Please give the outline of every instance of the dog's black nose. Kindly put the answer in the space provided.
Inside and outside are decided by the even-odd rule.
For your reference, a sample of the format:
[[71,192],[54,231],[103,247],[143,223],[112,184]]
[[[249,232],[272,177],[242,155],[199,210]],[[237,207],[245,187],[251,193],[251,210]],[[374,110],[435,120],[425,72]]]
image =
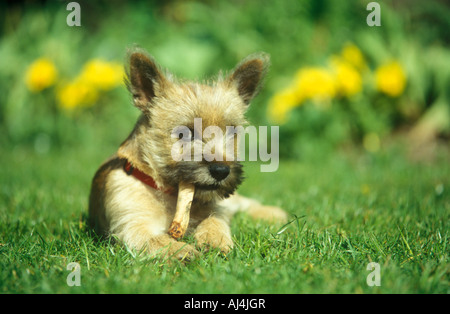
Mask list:
[[221,164],[215,164],[217,163],[209,165],[209,171],[212,177],[217,180],[219,181],[224,179],[229,175],[230,171],[230,170],[229,166]]

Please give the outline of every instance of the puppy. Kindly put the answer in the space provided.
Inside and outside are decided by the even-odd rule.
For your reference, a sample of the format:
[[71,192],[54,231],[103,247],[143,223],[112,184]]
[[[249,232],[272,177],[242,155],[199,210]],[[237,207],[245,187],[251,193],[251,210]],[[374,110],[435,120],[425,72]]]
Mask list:
[[[89,202],[89,224],[98,234],[108,236],[113,235],[129,247],[156,255],[169,256],[181,259],[192,257],[199,253],[194,246],[218,248],[224,252],[229,252],[233,246],[229,223],[234,212],[244,209],[253,217],[276,221],[286,221],[288,215],[280,208],[262,205],[257,201],[238,195],[235,191],[243,179],[242,165],[229,154],[237,154],[237,139],[232,149],[220,149],[216,139],[198,136],[210,126],[214,126],[226,134],[228,126],[239,126],[247,124],[244,115],[252,99],[257,93],[269,65],[269,55],[262,53],[246,57],[228,76],[220,76],[215,82],[203,83],[176,80],[173,75],[161,69],[147,52],[139,48],[128,50],[125,81],[134,103],[141,112],[134,129],[115,154],[100,167],[93,178]],[[190,213],[187,234],[192,234],[196,242],[192,245],[175,239],[168,232],[175,215],[180,182],[187,183],[195,189],[190,208]],[[209,154],[195,154],[195,148],[203,149],[215,140],[214,149],[210,149]],[[183,158],[174,158],[176,144],[183,149]],[[227,134],[227,138],[236,139],[236,134]],[[217,158],[207,158],[212,154]]]

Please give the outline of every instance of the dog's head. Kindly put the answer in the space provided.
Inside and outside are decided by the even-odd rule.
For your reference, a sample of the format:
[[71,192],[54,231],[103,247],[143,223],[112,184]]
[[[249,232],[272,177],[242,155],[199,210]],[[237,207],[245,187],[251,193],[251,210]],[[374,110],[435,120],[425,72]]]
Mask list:
[[220,76],[215,82],[203,83],[177,81],[170,73],[163,71],[143,49],[132,49],[128,55],[126,84],[133,98],[134,105],[141,110],[142,114],[133,132],[120,149],[125,156],[133,155],[133,162],[144,171],[149,172],[160,184],[176,188],[181,180],[192,183],[196,186],[196,198],[207,201],[219,197],[226,197],[233,193],[242,180],[242,168],[237,159],[237,127],[246,124],[244,115],[252,99],[257,93],[269,64],[269,56],[262,53],[249,56],[237,65],[235,69],[228,76]]

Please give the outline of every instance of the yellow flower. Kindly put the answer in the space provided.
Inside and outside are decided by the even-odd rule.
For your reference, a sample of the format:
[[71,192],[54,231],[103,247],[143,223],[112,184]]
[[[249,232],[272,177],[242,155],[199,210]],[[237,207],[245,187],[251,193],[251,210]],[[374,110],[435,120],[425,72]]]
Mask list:
[[375,73],[376,86],[378,90],[387,95],[392,97],[396,97],[402,94],[404,90],[406,83],[406,76],[402,67],[397,61],[393,61],[378,67]]
[[124,72],[121,64],[116,63],[112,62],[108,62],[98,59],[94,59],[85,64],[80,75],[80,80],[97,88],[101,90],[109,90],[115,88],[123,82]]
[[336,92],[336,87],[335,80],[333,74],[328,69],[322,68],[311,67],[307,67],[302,69],[297,72],[296,77],[296,86],[302,99],[309,99],[321,102],[328,101],[335,96]]
[[360,50],[354,44],[347,44],[343,49],[340,56],[335,56],[331,58],[330,67],[308,67],[302,68],[296,73],[293,85],[275,94],[269,102],[268,109],[268,115],[271,119],[281,123],[286,122],[288,113],[295,107],[300,105],[307,100],[312,100],[317,105],[328,107],[332,99],[338,95],[347,96],[352,96],[358,93],[362,90],[362,78],[359,71],[367,67],[363,56]]
[[25,78],[25,82],[29,90],[34,92],[38,92],[51,86],[56,82],[57,76],[57,72],[56,68],[53,63],[49,59],[45,58],[39,58],[32,63],[28,68],[26,72]]
[[365,69],[366,67],[366,62],[364,57],[362,53],[359,49],[358,47],[353,44],[349,43],[347,43],[344,47],[341,52],[341,57],[347,62],[360,71]]
[[336,82],[337,89],[340,94],[344,96],[352,96],[360,92],[362,88],[362,79],[360,73],[349,63],[342,59],[338,57],[332,57],[330,61],[332,69],[334,70]]
[[287,114],[295,107],[301,104],[301,100],[296,90],[290,87],[277,93],[270,99],[268,107],[268,114],[270,118],[274,121],[278,123],[285,123],[287,119]]
[[91,105],[97,101],[98,97],[98,93],[96,89],[91,85],[79,79],[75,79],[75,80],[64,85],[59,89],[57,93],[57,97],[60,107],[71,110],[81,106],[87,106]]

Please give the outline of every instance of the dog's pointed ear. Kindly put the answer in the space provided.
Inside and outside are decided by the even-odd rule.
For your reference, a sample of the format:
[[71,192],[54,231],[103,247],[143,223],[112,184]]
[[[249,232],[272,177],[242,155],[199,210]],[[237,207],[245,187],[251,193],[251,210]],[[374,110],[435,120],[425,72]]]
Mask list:
[[167,80],[163,73],[152,57],[144,50],[139,48],[133,48],[128,51],[127,58],[127,64],[125,82],[128,89],[132,95],[134,104],[137,107],[142,111],[147,111],[156,97],[162,92],[167,82]]
[[244,103],[248,105],[253,98],[258,93],[265,75],[266,74],[270,64],[270,56],[265,53],[257,53],[249,56],[240,62],[233,71],[227,80],[229,84],[232,84],[237,90]]

